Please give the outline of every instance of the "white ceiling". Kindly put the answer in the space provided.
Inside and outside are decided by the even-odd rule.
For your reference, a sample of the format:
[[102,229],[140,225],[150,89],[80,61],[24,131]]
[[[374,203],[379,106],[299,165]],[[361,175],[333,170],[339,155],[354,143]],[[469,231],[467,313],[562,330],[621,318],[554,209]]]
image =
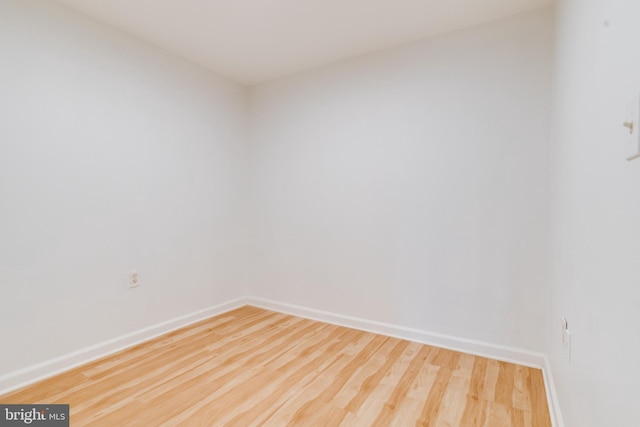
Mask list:
[[149,41],[243,84],[251,85],[341,60],[523,12],[550,4],[554,0],[58,0],[65,4],[132,34]]

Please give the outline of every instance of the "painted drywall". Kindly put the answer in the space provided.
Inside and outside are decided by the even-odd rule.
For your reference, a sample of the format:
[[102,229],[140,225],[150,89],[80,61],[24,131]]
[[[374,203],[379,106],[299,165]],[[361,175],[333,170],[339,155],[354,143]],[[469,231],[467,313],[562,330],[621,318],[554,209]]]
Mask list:
[[[640,272],[636,263],[640,256],[640,229],[637,225],[640,217],[640,159],[627,163],[624,143],[627,131],[621,124],[627,119],[626,109],[640,92],[640,50],[636,44],[640,38],[640,3],[626,0],[561,0],[557,7],[557,40],[554,76],[554,112],[552,124],[552,320],[548,334],[551,364],[566,425],[571,427],[638,426],[640,418],[640,371],[637,366],[640,350]],[[571,362],[562,351],[560,317],[567,316],[572,338]]]
[[548,214],[549,118],[552,48],[552,13],[547,8],[487,25],[349,61],[251,88],[251,167],[254,185],[254,295],[287,303],[481,341],[535,350],[544,349],[544,325],[548,311]]
[[[0,320],[0,375],[244,295],[246,291],[243,274],[246,177],[245,165],[246,89],[49,1],[3,0],[0,4]],[[132,290],[126,289],[126,273],[139,268],[142,287]]]

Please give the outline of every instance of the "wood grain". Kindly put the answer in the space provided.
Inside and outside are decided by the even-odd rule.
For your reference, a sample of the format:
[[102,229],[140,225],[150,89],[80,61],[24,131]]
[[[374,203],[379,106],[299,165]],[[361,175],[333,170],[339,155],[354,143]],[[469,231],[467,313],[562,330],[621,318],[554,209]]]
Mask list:
[[0,397],[1,403],[69,403],[71,410],[71,426],[253,426],[400,426],[463,427],[551,427],[541,370],[470,355],[256,308],[245,306],[176,331]]

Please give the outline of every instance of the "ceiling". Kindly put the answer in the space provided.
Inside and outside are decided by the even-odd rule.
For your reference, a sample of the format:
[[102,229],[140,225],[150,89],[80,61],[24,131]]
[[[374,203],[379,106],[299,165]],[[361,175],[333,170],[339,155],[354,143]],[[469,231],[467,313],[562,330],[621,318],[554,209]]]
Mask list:
[[493,20],[513,15],[550,4],[554,0],[57,0],[95,18],[162,47],[242,84],[251,85],[279,78],[293,73]]

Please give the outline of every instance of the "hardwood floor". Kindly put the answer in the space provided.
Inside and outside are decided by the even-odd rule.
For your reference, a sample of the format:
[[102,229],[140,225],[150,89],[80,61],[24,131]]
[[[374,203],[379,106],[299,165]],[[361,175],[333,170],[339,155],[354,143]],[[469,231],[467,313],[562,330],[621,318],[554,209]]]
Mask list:
[[551,427],[541,370],[470,355],[246,306],[168,334],[113,355],[0,397],[0,403],[70,403],[72,426],[251,426],[339,426],[524,427]]

